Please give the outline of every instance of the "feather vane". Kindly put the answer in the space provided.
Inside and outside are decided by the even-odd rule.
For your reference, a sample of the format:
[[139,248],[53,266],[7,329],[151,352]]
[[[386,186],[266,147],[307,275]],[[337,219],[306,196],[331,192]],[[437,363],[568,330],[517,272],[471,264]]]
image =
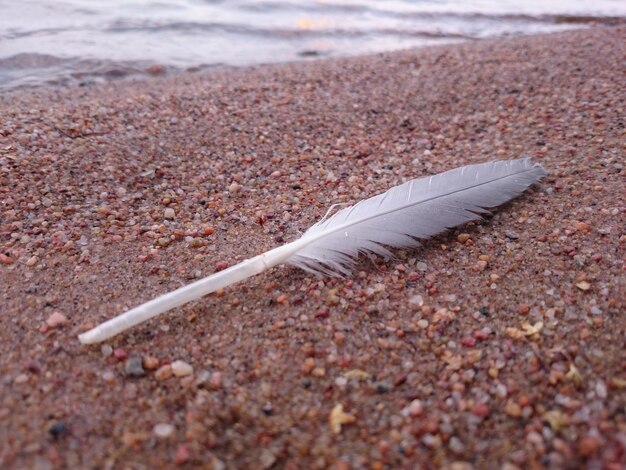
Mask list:
[[311,241],[286,261],[305,270],[325,274],[345,275],[349,273],[360,253],[378,254],[387,257],[392,255],[386,247],[409,248],[419,244],[418,239],[425,239],[458,225],[480,218],[487,210],[514,198],[547,173],[543,168],[527,159],[500,161],[467,166],[425,178],[412,180],[344,209],[310,227],[300,239]]

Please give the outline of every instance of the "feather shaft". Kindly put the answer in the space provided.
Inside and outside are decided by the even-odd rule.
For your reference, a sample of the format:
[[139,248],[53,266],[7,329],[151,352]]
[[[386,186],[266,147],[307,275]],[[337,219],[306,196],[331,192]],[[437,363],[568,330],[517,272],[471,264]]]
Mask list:
[[82,344],[91,344],[101,342],[114,336],[138,324],[148,320],[160,314],[225,287],[260,273],[279,263],[297,249],[295,242],[278,247],[258,256],[243,261],[222,271],[213,274],[207,277],[156,298],[107,321],[88,331],[79,335],[79,339]]

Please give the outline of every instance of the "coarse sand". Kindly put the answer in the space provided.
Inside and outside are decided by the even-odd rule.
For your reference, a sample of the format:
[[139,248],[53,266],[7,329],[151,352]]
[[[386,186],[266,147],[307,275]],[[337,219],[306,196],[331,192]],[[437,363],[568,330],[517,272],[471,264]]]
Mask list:
[[[626,29],[623,25],[541,36],[420,49],[380,55],[61,89],[17,90],[0,95],[0,468],[9,469],[285,468],[290,469],[489,469],[580,468],[616,470],[624,468],[626,437],[625,201]],[[320,279],[292,267],[280,267],[175,310],[97,346],[80,346],[77,334],[141,302],[297,237],[334,203],[352,203],[410,179],[472,163],[531,155],[551,173],[542,183],[485,219],[427,241],[416,251],[395,250],[397,260],[363,259],[352,279]]]

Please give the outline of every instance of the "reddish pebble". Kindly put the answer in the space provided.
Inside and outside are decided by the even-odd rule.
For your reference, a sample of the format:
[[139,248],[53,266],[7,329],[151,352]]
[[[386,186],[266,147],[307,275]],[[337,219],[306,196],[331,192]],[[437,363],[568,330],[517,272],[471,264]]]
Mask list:
[[186,463],[190,458],[190,450],[188,445],[186,444],[182,444],[178,446],[175,456],[174,460],[176,465],[182,465]]
[[482,330],[477,330],[473,332],[473,336],[476,340],[481,341],[486,340],[489,338],[489,334],[486,332]]
[[489,409],[486,404],[482,403],[476,403],[478,404],[474,405],[471,412],[476,416],[483,417],[487,417],[490,413]]
[[342,332],[335,332],[334,337],[335,343],[339,345],[344,344],[346,337],[344,333]]
[[330,311],[326,308],[321,308],[316,312],[315,317],[324,319],[329,317],[330,313]]
[[340,461],[335,462],[332,468],[332,470],[351,470],[351,465],[347,462],[343,460],[338,460]]
[[118,361],[122,361],[126,360],[128,356],[127,352],[124,349],[118,348],[113,350],[113,355]]
[[527,315],[529,312],[531,308],[531,305],[526,303],[521,303],[523,304],[519,304],[517,308],[517,312],[522,315]]
[[228,267],[228,263],[226,262],[220,262],[216,264],[216,271],[221,271],[227,268]]
[[212,388],[217,389],[221,388],[222,382],[222,374],[219,372],[214,372],[211,376],[210,383],[212,387]]
[[58,312],[55,312],[50,315],[46,321],[47,326],[51,328],[55,328],[62,325],[67,324],[68,320],[66,316]]
[[417,399],[415,399],[410,403],[408,411],[411,416],[418,416],[422,415],[423,411],[423,405],[421,400]]
[[287,302],[288,300],[288,296],[284,294],[280,294],[276,299],[276,302],[280,304],[283,304]]
[[13,263],[13,262],[12,258],[7,255],[0,253],[0,261],[2,264],[9,265]]
[[488,262],[484,260],[480,260],[476,263],[475,268],[475,269],[479,271],[483,271],[487,266]]
[[460,341],[463,346],[470,347],[474,347],[476,344],[476,339],[473,337],[465,337]]
[[203,229],[204,236],[205,235],[211,235],[215,232],[214,228],[209,226],[205,226]]
[[306,374],[310,374],[315,367],[315,361],[313,358],[309,357],[304,362],[301,366],[301,370]]
[[586,436],[581,438],[578,444],[578,451],[581,456],[586,458],[594,455],[598,450],[600,446],[600,442],[598,438],[591,436]]

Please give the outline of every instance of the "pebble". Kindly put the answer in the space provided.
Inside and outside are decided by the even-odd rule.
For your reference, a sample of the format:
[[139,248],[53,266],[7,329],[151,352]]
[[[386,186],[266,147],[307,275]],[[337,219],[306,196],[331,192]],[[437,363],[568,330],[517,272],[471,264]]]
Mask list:
[[460,243],[464,244],[470,239],[470,235],[467,233],[460,233],[457,238]]
[[242,186],[235,182],[234,182],[232,183],[231,183],[228,189],[229,192],[234,194],[240,192]]
[[101,347],[101,353],[104,358],[110,357],[113,353],[113,349],[110,345],[106,344],[103,344]]
[[522,410],[521,406],[517,403],[511,400],[509,400],[506,404],[504,409],[505,413],[512,417],[519,418],[522,414]]
[[343,411],[343,405],[337,403],[333,408],[329,416],[329,422],[331,429],[334,434],[338,434],[341,433],[342,427],[344,425],[353,423],[356,421],[355,417]]
[[598,397],[604,400],[608,396],[606,384],[602,381],[601,380],[596,383],[595,390]]
[[127,359],[125,366],[125,372],[128,376],[135,377],[140,377],[146,374],[143,367],[143,361],[141,356],[135,355]]
[[600,443],[599,439],[593,436],[585,436],[579,440],[578,445],[578,451],[580,455],[586,458],[590,457],[597,453],[601,443]]
[[512,240],[516,240],[519,239],[519,234],[516,232],[511,230],[507,230],[505,233],[505,236],[510,239]]
[[272,467],[273,467],[277,460],[277,457],[268,449],[263,449],[260,456],[259,461],[260,464],[262,469],[268,469]]
[[152,370],[156,369],[159,365],[159,359],[153,356],[145,355],[147,356],[143,356],[143,368],[147,370]]
[[478,403],[473,406],[473,407],[471,411],[475,416],[481,417],[485,417],[489,415],[490,411],[487,405],[483,403]]
[[57,421],[50,427],[48,431],[51,436],[56,439],[61,437],[65,435],[68,431],[67,427],[64,422],[60,421]]
[[55,312],[50,315],[46,321],[47,326],[51,328],[56,328],[56,327],[64,325],[68,323],[68,318],[64,315],[59,312]]
[[158,437],[164,439],[168,438],[175,432],[175,428],[172,424],[166,423],[158,423],[153,428],[153,433]]
[[119,362],[124,361],[128,358],[128,354],[127,353],[124,349],[120,348],[117,348],[113,350],[113,355]]
[[191,455],[189,445],[185,444],[180,444],[177,449],[175,454],[174,461],[176,465],[182,465],[186,463],[190,459]]
[[26,382],[29,380],[29,376],[27,374],[23,373],[18,375],[14,378],[14,383],[19,384],[21,384]]
[[409,299],[409,304],[420,307],[424,305],[424,301],[422,296],[420,295],[415,295]]
[[166,208],[164,212],[164,218],[169,219],[174,219],[175,217],[175,213],[174,209],[170,208]]
[[476,270],[481,271],[482,271],[487,267],[488,263],[486,260],[479,260],[476,264]]
[[115,374],[111,371],[104,371],[101,376],[102,378],[105,382],[110,383],[114,381],[115,379]]
[[39,261],[39,257],[35,255],[34,255],[27,260],[25,264],[28,266],[33,266]]
[[587,291],[591,288],[591,284],[589,282],[585,281],[582,281],[578,283],[577,282],[576,287],[579,289],[583,291]]
[[173,373],[171,365],[167,364],[163,366],[156,370],[155,374],[155,378],[160,381],[166,380],[171,377]]
[[456,454],[460,454],[464,452],[465,448],[465,447],[462,442],[458,437],[454,436],[452,436],[449,442],[449,446],[450,450]]
[[193,367],[188,363],[181,360],[176,360],[171,363],[171,370],[173,374],[177,377],[184,377],[193,374]]
[[408,410],[410,415],[415,417],[418,416],[422,415],[423,411],[423,404],[421,400],[417,399],[415,399],[410,403],[409,408]]

